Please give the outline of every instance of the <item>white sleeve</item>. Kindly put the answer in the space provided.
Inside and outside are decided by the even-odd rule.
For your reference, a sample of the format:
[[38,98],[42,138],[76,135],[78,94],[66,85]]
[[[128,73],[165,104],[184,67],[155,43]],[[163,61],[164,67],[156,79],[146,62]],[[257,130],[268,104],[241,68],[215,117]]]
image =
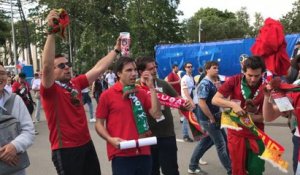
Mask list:
[[35,131],[33,123],[30,115],[26,106],[21,98],[17,95],[16,95],[13,107],[12,116],[16,117],[19,120],[20,124],[21,131],[20,135],[15,138],[11,143],[15,146],[18,153],[26,151],[33,143],[35,136],[34,131]]
[[183,76],[183,78],[181,80],[181,88],[184,89],[188,89],[187,78],[187,76]]
[[35,80],[33,80],[32,85],[32,89],[36,89],[37,88],[37,84]]

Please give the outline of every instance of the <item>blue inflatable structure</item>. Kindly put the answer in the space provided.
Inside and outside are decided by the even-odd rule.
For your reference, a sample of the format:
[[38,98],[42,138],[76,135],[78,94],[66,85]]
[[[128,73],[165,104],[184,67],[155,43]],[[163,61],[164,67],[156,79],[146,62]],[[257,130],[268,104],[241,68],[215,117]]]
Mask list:
[[[247,39],[232,40],[213,42],[203,43],[181,44],[169,44],[159,45],[155,46],[155,54],[156,60],[158,64],[158,73],[160,78],[165,78],[172,70],[172,65],[175,64],[179,65],[180,70],[183,70],[183,66],[185,62],[191,62],[193,65],[193,74],[196,75],[197,73],[198,67],[203,67],[207,61],[219,61],[219,74],[229,76],[239,73],[241,68],[239,61],[239,55],[244,54],[251,55],[250,47],[254,44],[255,40],[254,38],[249,38]],[[300,41],[300,34],[292,34],[290,35],[286,35],[287,48],[287,52],[290,58],[291,56],[295,45],[297,41]]]

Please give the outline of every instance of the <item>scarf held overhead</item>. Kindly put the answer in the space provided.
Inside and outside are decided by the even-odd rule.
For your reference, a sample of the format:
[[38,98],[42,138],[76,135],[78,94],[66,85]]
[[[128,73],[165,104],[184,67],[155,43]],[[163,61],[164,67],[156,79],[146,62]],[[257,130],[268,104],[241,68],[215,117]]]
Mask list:
[[65,9],[60,8],[62,9],[55,9],[55,10],[59,16],[59,19],[53,19],[53,25],[48,26],[48,33],[51,34],[58,34],[61,38],[65,39],[65,30],[66,28],[69,24],[69,16]]
[[262,57],[265,63],[267,69],[272,72],[272,74],[280,76],[288,74],[287,73],[288,69],[290,66],[290,62],[286,49],[287,44],[285,40],[284,31],[282,24],[278,21],[271,18],[267,18],[264,23],[264,26],[260,29],[259,34],[254,44],[251,48],[251,51],[253,55],[257,55]]

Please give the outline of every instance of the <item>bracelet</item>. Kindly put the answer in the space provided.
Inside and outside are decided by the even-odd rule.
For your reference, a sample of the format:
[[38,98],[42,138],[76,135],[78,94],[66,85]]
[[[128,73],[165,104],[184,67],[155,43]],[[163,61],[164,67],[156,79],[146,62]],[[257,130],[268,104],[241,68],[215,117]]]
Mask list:
[[113,50],[117,53],[115,54],[120,54],[122,52],[120,50],[116,49]]

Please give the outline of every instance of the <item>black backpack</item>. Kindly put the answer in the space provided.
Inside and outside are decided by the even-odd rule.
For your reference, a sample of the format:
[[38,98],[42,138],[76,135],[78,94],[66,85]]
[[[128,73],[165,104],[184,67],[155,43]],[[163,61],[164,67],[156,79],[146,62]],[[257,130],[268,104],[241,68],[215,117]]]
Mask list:
[[[19,135],[21,131],[20,124],[20,123],[15,117],[11,115],[12,109],[16,95],[16,94],[13,93],[9,99],[6,102],[4,106],[7,111],[1,110],[3,111],[1,115],[0,116],[0,147],[1,147],[9,143]],[[8,175],[19,171],[29,166],[30,164],[27,152],[23,152],[23,153],[18,154],[19,158],[18,164],[15,166],[11,166],[1,161],[0,162],[0,174],[3,175]]]

